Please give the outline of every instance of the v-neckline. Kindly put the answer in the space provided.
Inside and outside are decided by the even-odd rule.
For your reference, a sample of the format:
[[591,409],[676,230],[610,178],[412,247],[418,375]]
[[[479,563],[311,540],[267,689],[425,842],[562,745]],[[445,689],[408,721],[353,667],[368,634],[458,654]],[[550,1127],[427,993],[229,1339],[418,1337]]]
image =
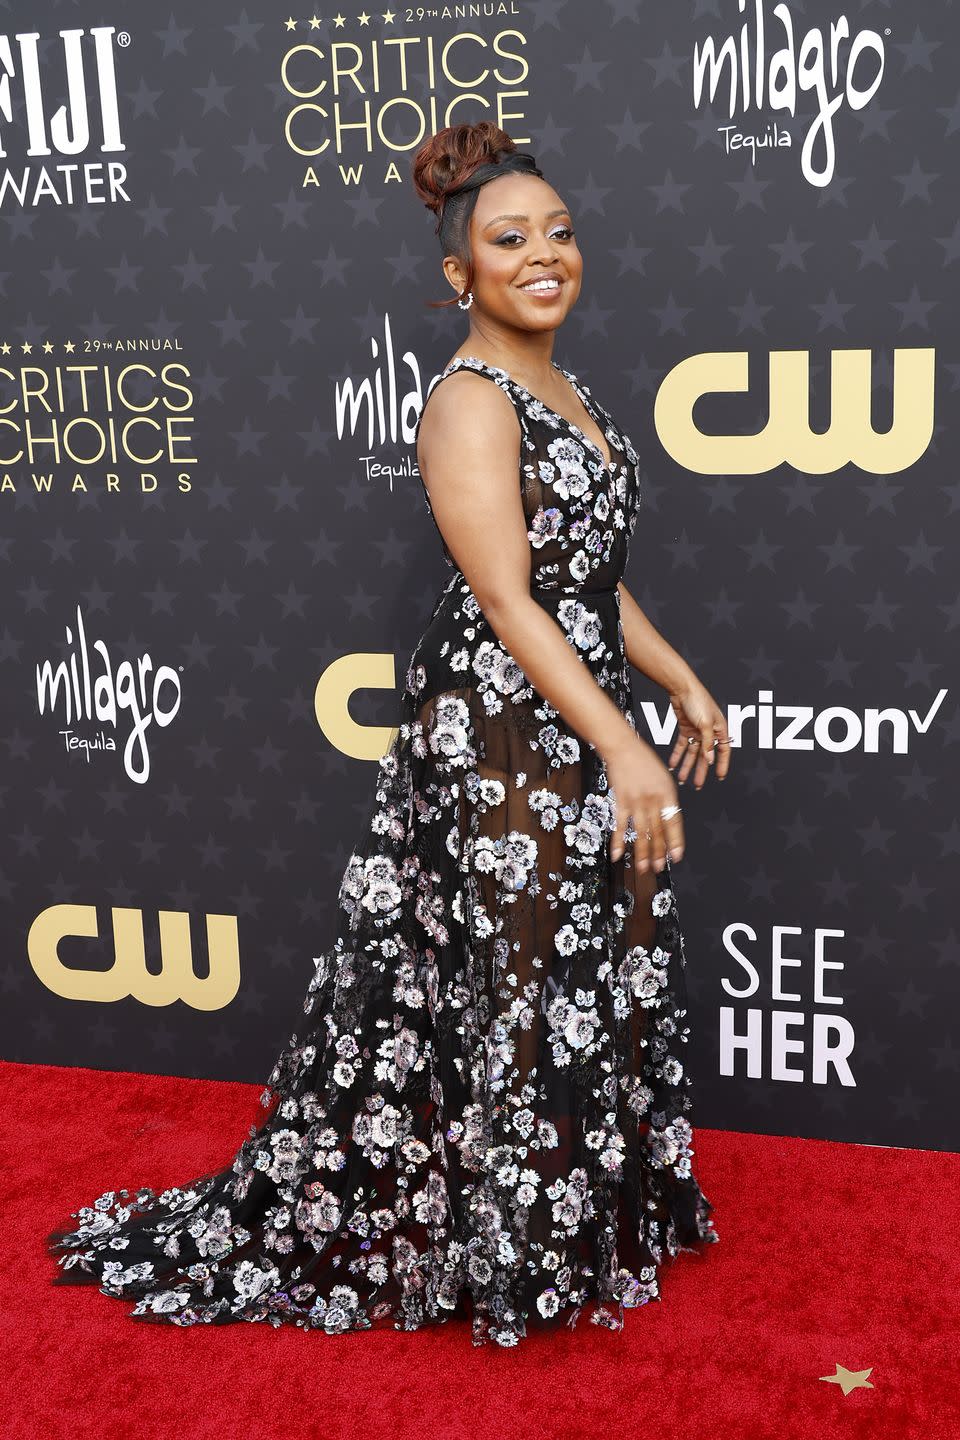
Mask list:
[[[613,474],[618,467],[618,462],[611,456],[609,463],[605,458],[603,452],[577,424],[550,406],[502,368],[484,361],[477,356],[456,356],[447,368],[449,370],[459,363],[471,361],[505,377],[516,388],[573,431],[576,436],[599,457],[604,471],[607,475]],[[597,424],[600,431],[605,437],[605,428],[587,401],[576,378],[551,358],[549,364],[568,380],[586,412]]]

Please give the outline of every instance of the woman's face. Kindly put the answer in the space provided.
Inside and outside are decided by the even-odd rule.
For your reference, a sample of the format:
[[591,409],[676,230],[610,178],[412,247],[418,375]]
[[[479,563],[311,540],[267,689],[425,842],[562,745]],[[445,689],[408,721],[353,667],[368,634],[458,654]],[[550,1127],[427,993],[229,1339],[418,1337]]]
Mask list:
[[[574,236],[571,217],[555,190],[542,178],[514,173],[493,179],[480,188],[470,222],[470,239],[474,268],[473,290],[476,307],[488,317],[514,329],[542,331],[555,330],[566,317],[580,293],[583,260]],[[466,277],[454,257],[444,260],[445,273],[460,292]]]

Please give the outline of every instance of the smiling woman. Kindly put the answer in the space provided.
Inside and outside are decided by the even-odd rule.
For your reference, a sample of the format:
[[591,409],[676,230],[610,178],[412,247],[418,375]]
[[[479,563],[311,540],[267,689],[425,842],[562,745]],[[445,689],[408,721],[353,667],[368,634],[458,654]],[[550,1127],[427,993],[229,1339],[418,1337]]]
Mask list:
[[675,781],[655,751],[637,735],[627,657],[670,690],[680,732],[671,761],[702,784],[714,756],[721,775],[729,764],[722,711],[627,594],[622,579],[640,502],[638,456],[628,436],[577,377],[551,359],[555,333],[579,296],[583,262],[563,199],[503,132],[484,122],[441,131],[415,157],[414,184],[438,217],[445,278],[470,319],[468,335],[435,384],[417,422],[417,451],[424,493],[452,571],[406,669],[397,737],[383,759],[367,823],[341,880],[336,941],[319,956],[296,1031],[278,1057],[264,1095],[272,1113],[221,1171],[164,1191],[107,1191],[49,1239],[67,1282],[81,1280],[136,1302],[136,1318],[185,1325],[256,1321],[337,1332],[388,1326],[409,1331],[459,1318],[470,1322],[473,1342],[513,1346],[535,1328],[590,1321],[619,1330],[626,1310],[659,1298],[658,1266],[682,1250],[704,1250],[718,1239],[693,1164],[684,945],[671,871],[685,844]]

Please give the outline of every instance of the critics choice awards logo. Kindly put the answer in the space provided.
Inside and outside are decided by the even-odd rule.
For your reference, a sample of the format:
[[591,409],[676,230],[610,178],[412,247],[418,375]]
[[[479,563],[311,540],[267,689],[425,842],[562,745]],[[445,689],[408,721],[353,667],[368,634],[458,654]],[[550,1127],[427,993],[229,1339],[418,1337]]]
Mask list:
[[183,361],[161,357],[183,348],[176,338],[124,339],[13,345],[0,340],[0,496],[14,494],[23,482],[39,494],[50,494],[61,487],[83,494],[94,484],[111,494],[132,486],[147,494],[168,481],[183,493],[192,489],[194,398],[190,369]]
[[[525,130],[529,69],[525,32],[504,22],[519,13],[516,1],[482,6],[444,5],[300,19],[291,16],[281,23],[287,44],[280,61],[281,82],[290,102],[284,120],[284,137],[291,152],[302,160],[301,186],[318,188],[331,175],[343,184],[406,182],[406,169],[399,166],[432,133],[450,125],[486,117],[511,134],[517,144],[531,143]],[[490,20],[489,30],[454,28],[469,8],[471,26]]]

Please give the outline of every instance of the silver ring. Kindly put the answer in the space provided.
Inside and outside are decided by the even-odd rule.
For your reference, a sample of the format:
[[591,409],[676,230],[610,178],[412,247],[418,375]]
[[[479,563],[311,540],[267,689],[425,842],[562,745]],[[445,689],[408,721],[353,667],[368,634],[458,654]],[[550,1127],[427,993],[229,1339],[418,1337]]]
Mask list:
[[672,818],[681,811],[681,805],[674,804],[669,806],[661,808],[659,812],[662,819],[667,820]]
[[696,745],[700,743],[699,736],[687,737],[687,743],[691,745]]

